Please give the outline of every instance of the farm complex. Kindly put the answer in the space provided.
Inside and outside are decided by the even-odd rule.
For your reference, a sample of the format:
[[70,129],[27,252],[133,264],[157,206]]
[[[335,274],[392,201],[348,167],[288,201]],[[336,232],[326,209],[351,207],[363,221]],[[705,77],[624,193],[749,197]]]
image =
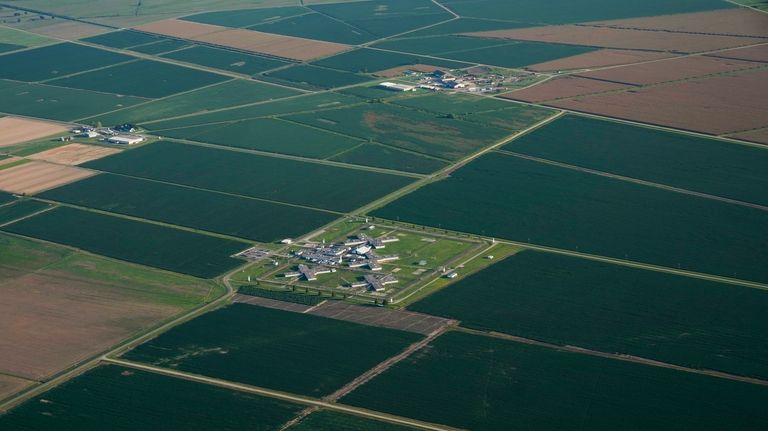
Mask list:
[[756,0],[187,0],[125,1],[13,0],[0,5],[0,430],[213,430],[308,431],[713,430],[768,430],[768,5]]

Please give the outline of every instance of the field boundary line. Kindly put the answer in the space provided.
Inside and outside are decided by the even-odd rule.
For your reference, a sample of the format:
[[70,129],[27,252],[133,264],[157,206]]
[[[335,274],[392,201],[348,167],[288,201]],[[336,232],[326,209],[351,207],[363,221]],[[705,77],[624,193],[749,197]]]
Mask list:
[[496,150],[498,153],[539,163],[546,164],[562,168],[618,180],[678,193],[718,201],[729,204],[743,206],[763,211],[768,211],[768,207],[761,205],[742,201],[730,198],[705,193],[672,186],[664,184],[621,175],[556,161],[528,155],[507,150]]
[[611,353],[569,345],[559,345],[537,340],[494,331],[482,331],[464,327],[459,327],[454,330],[478,336],[495,338],[562,351],[581,354],[609,359],[641,364],[651,366],[707,376],[763,386],[768,386],[768,380],[745,376],[741,376],[719,371],[707,369],[697,369],[637,356],[627,354],[615,353]]
[[[54,203],[54,204],[42,209],[10,221],[0,224],[0,228],[4,227],[17,222],[30,218],[51,210],[56,209],[59,203]],[[19,201],[13,201],[10,203],[15,203]],[[32,199],[35,201],[40,201],[36,199]],[[1,371],[0,374],[4,374]]]
[[235,382],[178,371],[120,359],[105,357],[103,362],[139,370],[200,383],[216,386],[240,392],[244,392],[295,403],[327,409],[362,417],[434,431],[459,431],[456,428],[435,424],[352,406],[325,401],[312,398]]

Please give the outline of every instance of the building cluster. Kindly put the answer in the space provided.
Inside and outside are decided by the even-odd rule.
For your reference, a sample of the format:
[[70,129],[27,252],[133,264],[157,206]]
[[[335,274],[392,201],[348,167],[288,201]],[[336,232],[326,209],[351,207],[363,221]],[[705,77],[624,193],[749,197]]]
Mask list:
[[98,139],[104,142],[121,145],[131,145],[143,142],[145,139],[143,136],[135,134],[138,130],[134,125],[128,124],[123,124],[112,127],[99,127],[83,126],[70,131],[77,137],[93,139]]
[[482,73],[460,73],[454,74],[450,72],[441,70],[435,70],[434,72],[426,74],[420,74],[421,78],[417,87],[423,89],[433,91],[457,91],[475,93],[483,93],[498,92],[501,86],[507,83],[513,83],[519,81],[524,76],[509,76],[499,73],[490,72]]

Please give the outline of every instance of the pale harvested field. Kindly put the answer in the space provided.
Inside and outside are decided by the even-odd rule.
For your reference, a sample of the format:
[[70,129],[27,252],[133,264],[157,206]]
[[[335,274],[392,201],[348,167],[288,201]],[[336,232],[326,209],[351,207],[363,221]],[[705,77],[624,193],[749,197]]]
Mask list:
[[30,28],[29,31],[35,33],[57,39],[69,40],[73,40],[105,33],[113,30],[109,28],[73,21],[58,20],[56,23]]
[[402,75],[405,71],[409,70],[426,73],[432,72],[443,68],[431,65],[425,64],[415,64],[413,65],[401,66],[397,67],[376,72],[374,75],[387,78],[397,77]]
[[502,30],[472,33],[468,33],[469,36],[567,44],[620,49],[639,49],[688,53],[692,53],[757,44],[756,39],[743,37],[650,31],[569,25],[560,25],[511,30]]
[[0,120],[0,147],[4,147],[42,138],[49,136],[66,132],[68,128],[60,124],[37,120],[14,117],[2,117]]
[[718,135],[768,126],[768,118],[765,102],[768,98],[768,70],[748,72],[739,75],[718,77],[643,88],[630,92],[623,92],[557,101],[549,104],[557,107],[646,123]]
[[622,84],[576,77],[564,77],[552,80],[524,89],[501,95],[500,97],[504,98],[529,102],[539,102],[558,99],[619,90],[630,88],[630,86]]
[[39,160],[60,164],[71,165],[77,165],[121,152],[121,150],[114,148],[101,147],[76,143],[70,144],[48,150],[29,156],[30,159]]
[[1,400],[31,385],[33,382],[19,378],[4,375],[0,374],[0,400]]
[[686,57],[655,62],[614,68],[584,73],[580,73],[579,76],[616,82],[633,85],[645,85],[669,81],[673,81],[703,76],[747,69],[763,66],[762,64],[737,60],[700,56]]
[[57,372],[110,347],[133,333],[175,313],[176,309],[168,306],[152,305],[132,300],[109,286],[77,279],[70,275],[49,270],[44,270],[4,280],[0,285],[4,299],[0,303],[0,352],[0,371],[36,380],[42,380]]
[[758,62],[768,63],[768,45],[757,46],[737,49],[720,52],[715,54],[711,54],[711,56],[735,59]]
[[766,128],[738,133],[729,136],[736,139],[738,139],[758,143],[764,144],[768,144],[768,127]]
[[139,30],[174,37],[189,39],[210,44],[239,49],[247,51],[303,61],[332,55],[350,49],[348,45],[313,40],[303,38],[279,35],[243,29],[232,29],[225,27],[171,19],[144,25],[135,28]]
[[96,174],[97,172],[80,168],[52,164],[40,161],[35,161],[16,166],[0,171],[0,190],[18,194],[33,194],[86,178]]
[[21,160],[20,158],[11,156],[6,158],[0,159],[0,166],[8,164],[14,163],[17,161]]
[[595,22],[587,23],[589,25],[609,27],[691,33],[713,34],[737,36],[747,36],[768,38],[768,14],[758,12],[744,8],[736,9],[669,15]]
[[636,51],[612,49],[604,49],[542,63],[526,67],[531,70],[542,72],[565,70],[576,70],[593,68],[611,66],[632,64],[651,60],[655,60],[672,57],[674,55],[667,53],[643,51]]

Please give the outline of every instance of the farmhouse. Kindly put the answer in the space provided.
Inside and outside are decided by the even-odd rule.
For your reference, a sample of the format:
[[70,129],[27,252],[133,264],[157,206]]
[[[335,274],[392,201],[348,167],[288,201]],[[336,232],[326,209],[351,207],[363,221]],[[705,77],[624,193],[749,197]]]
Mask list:
[[415,91],[416,87],[414,86],[389,82],[381,82],[378,86],[385,89],[393,91],[399,91],[404,92]]
[[131,145],[139,143],[144,141],[143,137],[135,135],[118,135],[110,137],[106,141],[113,144],[126,145]]

